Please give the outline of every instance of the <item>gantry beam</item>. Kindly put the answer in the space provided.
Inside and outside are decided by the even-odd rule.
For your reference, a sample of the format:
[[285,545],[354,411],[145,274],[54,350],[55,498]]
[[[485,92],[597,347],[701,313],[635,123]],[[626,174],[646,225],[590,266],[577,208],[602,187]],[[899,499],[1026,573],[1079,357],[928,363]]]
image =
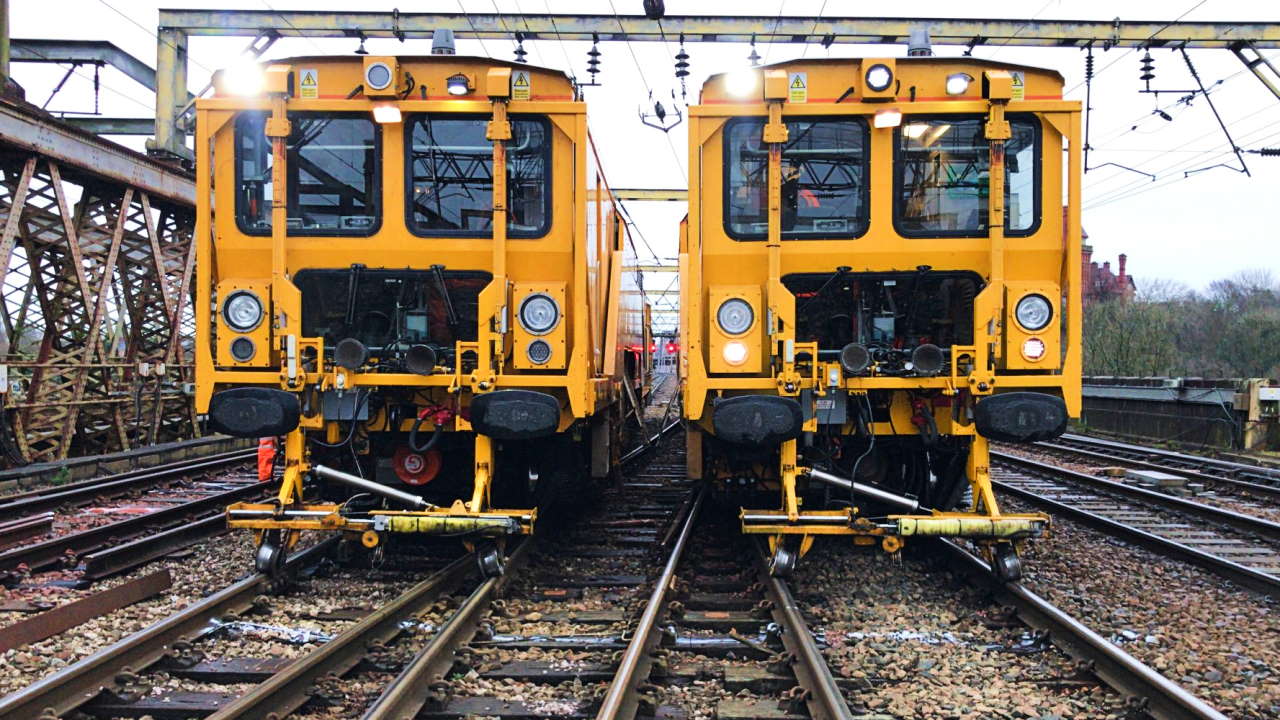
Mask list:
[[[610,190],[615,200],[624,201],[687,201],[688,197],[687,189],[679,188],[621,188]],[[596,192],[592,189],[588,189],[588,199],[593,201]]]
[[836,43],[895,43],[905,41],[912,28],[927,27],[935,44],[963,45],[984,44],[1052,47],[1085,45],[1133,47],[1174,45],[1201,48],[1225,48],[1238,41],[1250,41],[1260,48],[1280,48],[1280,25],[1275,23],[1199,22],[1174,23],[1155,20],[1108,20],[1102,21],[878,17],[838,17],[671,15],[662,19],[660,24],[642,15],[427,13],[166,9],[160,10],[160,27],[192,35],[255,35],[269,30],[282,36],[333,37],[429,37],[435,29],[449,28],[460,38],[510,38],[519,31],[528,39],[591,40],[594,33],[602,40],[669,41],[683,32],[687,41],[746,42],[821,42],[825,37]]
[[98,135],[113,135],[154,136],[155,122],[153,118],[128,118],[85,116],[69,116],[62,119],[69,124],[79,129]]
[[144,62],[108,41],[49,39],[13,39],[10,44],[11,60],[15,62],[48,63],[93,63],[109,65],[150,90],[156,90],[157,84],[156,71]]
[[1178,22],[1115,19],[1104,21],[871,17],[837,17],[670,15],[658,23],[642,15],[419,13],[185,9],[160,9],[156,67],[158,76],[156,136],[148,145],[150,152],[187,159],[186,132],[177,121],[186,106],[187,46],[190,36],[363,37],[428,38],[436,29],[452,29],[458,38],[511,39],[517,31],[530,40],[566,40],[669,41],[683,34],[688,42],[763,42],[884,44],[904,42],[912,29],[926,27],[935,45],[1000,45],[1054,47],[1153,47],[1226,48],[1244,42],[1257,49],[1280,48],[1280,23]]

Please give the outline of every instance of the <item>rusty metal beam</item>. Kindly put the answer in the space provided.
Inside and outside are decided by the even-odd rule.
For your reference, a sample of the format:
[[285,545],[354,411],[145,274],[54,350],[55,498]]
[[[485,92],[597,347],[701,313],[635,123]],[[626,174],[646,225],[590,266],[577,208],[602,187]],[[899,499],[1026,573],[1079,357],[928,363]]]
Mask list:
[[152,596],[169,588],[173,583],[168,569],[155,572],[60,606],[0,629],[0,652],[45,639],[95,618],[109,613]]
[[[620,188],[610,190],[613,197],[620,201],[688,201],[688,191],[684,188]],[[596,196],[595,189],[588,189],[588,200],[594,200]]]
[[0,146],[36,153],[104,180],[130,186],[147,193],[154,199],[158,197],[189,207],[195,205],[195,186],[193,177],[185,172],[61,122],[7,102],[0,102]]

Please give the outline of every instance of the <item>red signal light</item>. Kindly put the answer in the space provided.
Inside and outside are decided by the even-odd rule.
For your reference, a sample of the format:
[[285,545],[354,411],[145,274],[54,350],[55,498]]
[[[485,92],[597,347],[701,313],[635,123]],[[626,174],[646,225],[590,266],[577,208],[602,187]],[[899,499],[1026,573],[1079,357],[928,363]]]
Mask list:
[[674,342],[668,342],[665,346],[666,354],[675,354],[678,350],[678,345]]

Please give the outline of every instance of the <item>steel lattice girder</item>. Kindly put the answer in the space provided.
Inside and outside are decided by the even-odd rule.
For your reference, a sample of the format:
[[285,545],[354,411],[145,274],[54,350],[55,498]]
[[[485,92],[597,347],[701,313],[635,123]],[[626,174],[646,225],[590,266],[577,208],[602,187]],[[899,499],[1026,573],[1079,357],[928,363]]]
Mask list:
[[[6,144],[0,157],[0,283],[4,338],[0,340],[8,381],[0,440],[7,463],[51,461],[74,455],[96,454],[192,437],[196,429],[193,406],[182,385],[194,379],[189,353],[194,332],[189,295],[194,255],[191,242],[194,217],[191,208],[157,199],[134,186]],[[154,371],[163,362],[164,373]]]

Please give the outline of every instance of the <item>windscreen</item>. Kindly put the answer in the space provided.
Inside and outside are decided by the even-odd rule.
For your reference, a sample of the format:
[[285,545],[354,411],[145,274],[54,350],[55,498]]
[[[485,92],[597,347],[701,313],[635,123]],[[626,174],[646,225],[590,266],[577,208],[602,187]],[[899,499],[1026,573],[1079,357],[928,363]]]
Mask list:
[[[489,117],[448,115],[419,115],[410,119],[407,130],[410,140],[408,150],[409,183],[407,188],[408,220],[411,231],[420,236],[492,236],[493,144],[485,137]],[[550,207],[549,126],[545,119],[513,118],[511,122],[513,136],[507,143],[506,167],[508,234],[513,237],[535,237],[545,234],[549,228]]]
[[[290,113],[291,130],[286,143],[288,233],[292,235],[369,235],[380,225],[379,181],[380,163],[377,127],[367,115],[308,113]],[[252,234],[268,234],[271,230],[271,206],[273,189],[271,141],[265,134],[266,112],[248,112],[238,116],[236,128],[237,194],[236,205],[237,221],[242,231]]]
[[[898,227],[904,234],[937,236],[985,234],[988,228],[990,147],[985,135],[985,118],[936,117],[906,120],[899,131],[899,144],[896,209]],[[1032,231],[1037,219],[1037,166],[1039,159],[1035,119],[1029,118],[1010,119],[1012,137],[1006,143],[1005,205],[1006,209],[1006,230],[1014,233]]]
[[[852,237],[861,234],[867,227],[867,126],[860,118],[833,120],[791,120],[786,122],[789,137],[782,149],[782,191],[781,230],[784,238]],[[768,231],[768,145],[762,141],[763,120],[753,118],[730,122],[725,134],[726,154],[726,232],[738,239],[763,239]]]

